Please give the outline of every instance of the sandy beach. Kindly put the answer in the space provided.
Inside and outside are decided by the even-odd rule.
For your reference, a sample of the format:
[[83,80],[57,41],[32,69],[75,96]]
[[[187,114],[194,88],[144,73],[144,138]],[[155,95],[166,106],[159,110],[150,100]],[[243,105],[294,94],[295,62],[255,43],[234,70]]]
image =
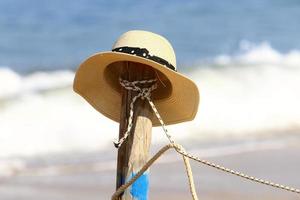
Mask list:
[[[0,184],[0,200],[35,200],[39,199],[48,200],[63,200],[67,199],[80,200],[101,200],[109,199],[114,190],[115,184],[115,151],[111,152],[97,152],[79,155],[68,155],[52,157],[52,164],[48,159],[38,158],[34,160],[28,161],[27,165],[32,167],[23,171],[19,171],[16,175],[9,177],[2,177]],[[188,150],[209,160],[233,169],[239,170],[250,175],[300,188],[300,161],[299,157],[300,151],[300,136],[296,134],[288,136],[281,136],[261,139],[250,143],[246,140],[241,140],[233,142],[228,140],[214,142],[210,141],[197,144],[185,141],[190,144]],[[246,199],[270,199],[275,200],[283,199],[287,200],[299,199],[299,195],[250,182],[192,161],[192,166],[199,199]],[[172,151],[162,157],[160,161],[151,168],[150,185],[150,199],[162,200],[165,199],[191,199],[189,192],[187,179],[181,157]],[[159,147],[154,147],[154,151]],[[234,151],[238,148],[242,150]]]

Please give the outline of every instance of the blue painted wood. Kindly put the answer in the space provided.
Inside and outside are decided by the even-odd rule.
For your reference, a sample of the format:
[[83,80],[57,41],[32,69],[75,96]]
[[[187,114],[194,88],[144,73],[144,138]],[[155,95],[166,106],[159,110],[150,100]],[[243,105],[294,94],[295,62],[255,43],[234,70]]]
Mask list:
[[[135,200],[148,200],[149,186],[149,176],[148,172],[146,172],[136,180],[132,185],[130,189],[130,193],[134,199]],[[136,175],[135,174],[135,173],[132,173],[131,178]]]

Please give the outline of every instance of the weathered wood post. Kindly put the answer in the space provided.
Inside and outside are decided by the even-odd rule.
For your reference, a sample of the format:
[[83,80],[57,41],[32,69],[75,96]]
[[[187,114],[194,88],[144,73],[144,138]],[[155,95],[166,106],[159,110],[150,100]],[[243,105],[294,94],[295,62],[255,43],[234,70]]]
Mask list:
[[[147,161],[151,140],[152,124],[151,119],[152,115],[152,111],[150,106],[146,99],[142,100],[140,97],[134,104],[134,109],[133,124],[130,136],[127,139],[118,150],[117,173],[116,188],[118,188],[136,174]],[[154,72],[151,67],[138,63],[129,62],[122,68],[121,78],[131,81],[150,79],[154,78]],[[142,175],[139,179],[118,198],[120,200],[148,200],[149,182],[149,177],[148,172]],[[120,121],[119,138],[121,138],[125,132],[127,128],[131,101],[133,97],[137,95],[137,92],[136,92],[122,88],[122,100]]]

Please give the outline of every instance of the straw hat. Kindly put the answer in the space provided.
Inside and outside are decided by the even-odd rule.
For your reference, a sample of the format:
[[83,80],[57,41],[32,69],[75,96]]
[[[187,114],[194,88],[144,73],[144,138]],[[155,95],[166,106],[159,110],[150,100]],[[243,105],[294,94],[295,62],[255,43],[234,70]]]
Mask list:
[[[102,52],[97,53],[88,58],[81,64],[76,73],[73,86],[74,90],[90,103],[95,109],[107,117],[117,122],[120,120],[121,102],[121,88],[118,79],[120,75],[121,68],[128,62],[133,63],[137,63],[150,66],[154,69],[159,80],[157,89],[152,92],[151,97],[162,118],[166,124],[173,124],[193,120],[198,110],[199,94],[196,84],[183,75],[177,72],[176,67],[176,59],[174,51],[170,43],[163,37],[157,34],[151,32],[138,30],[134,30],[125,33],[119,37],[113,46],[112,51]],[[152,122],[154,126],[159,126],[159,121],[153,116]]]

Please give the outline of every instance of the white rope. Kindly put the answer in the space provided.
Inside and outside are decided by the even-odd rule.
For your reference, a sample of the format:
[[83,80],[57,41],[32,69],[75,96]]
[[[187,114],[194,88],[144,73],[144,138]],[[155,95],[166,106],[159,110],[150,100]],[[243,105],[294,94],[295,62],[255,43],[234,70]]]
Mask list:
[[[120,83],[125,89],[134,91],[138,92],[138,96],[137,94],[132,100],[130,104],[130,111],[127,128],[126,127],[126,131],[123,136],[123,137],[118,140],[119,141],[115,140],[114,143],[115,147],[118,148],[121,146],[128,137],[130,135],[133,123],[133,116],[134,104],[138,98],[145,99],[145,98],[151,101],[150,96],[151,96],[151,92],[157,88],[157,86],[156,79],[145,80],[137,81],[130,82],[126,80],[122,80],[120,77],[119,80]],[[142,84],[140,85],[147,84],[153,84],[149,87],[139,87],[138,84]]]
[[[173,140],[167,129],[165,124],[151,99],[151,91],[157,88],[156,79],[138,81],[128,82],[130,81],[120,79],[120,83],[125,89],[130,90],[137,91],[138,95],[133,98],[130,107],[130,111],[129,122],[125,134],[118,142],[114,143],[117,148],[121,146],[129,135],[132,127],[133,113],[133,105],[137,98],[146,99],[149,103],[156,116],[160,123],[165,134],[169,140],[170,144],[160,150],[160,152],[153,157],[141,170],[137,175],[133,177],[130,181],[122,186],[117,190],[113,197],[117,197],[115,195],[120,194],[120,192],[126,189],[130,185],[141,175],[143,170],[144,170],[154,163],[154,161],[168,149],[168,148],[173,147],[178,153],[182,155],[186,158],[188,158],[217,169],[240,177],[259,183],[267,185],[273,187],[300,194],[300,190],[295,188],[290,187],[280,184],[258,178],[251,176],[245,174],[219,165],[199,158],[186,152],[184,148]],[[197,199],[194,186],[193,179],[191,175],[191,168],[187,165],[189,165],[188,160],[184,159],[186,165],[186,169],[188,173],[189,180],[191,192],[192,193],[193,199]],[[151,87],[145,88],[141,88],[136,84],[144,84],[147,83],[153,83]]]

